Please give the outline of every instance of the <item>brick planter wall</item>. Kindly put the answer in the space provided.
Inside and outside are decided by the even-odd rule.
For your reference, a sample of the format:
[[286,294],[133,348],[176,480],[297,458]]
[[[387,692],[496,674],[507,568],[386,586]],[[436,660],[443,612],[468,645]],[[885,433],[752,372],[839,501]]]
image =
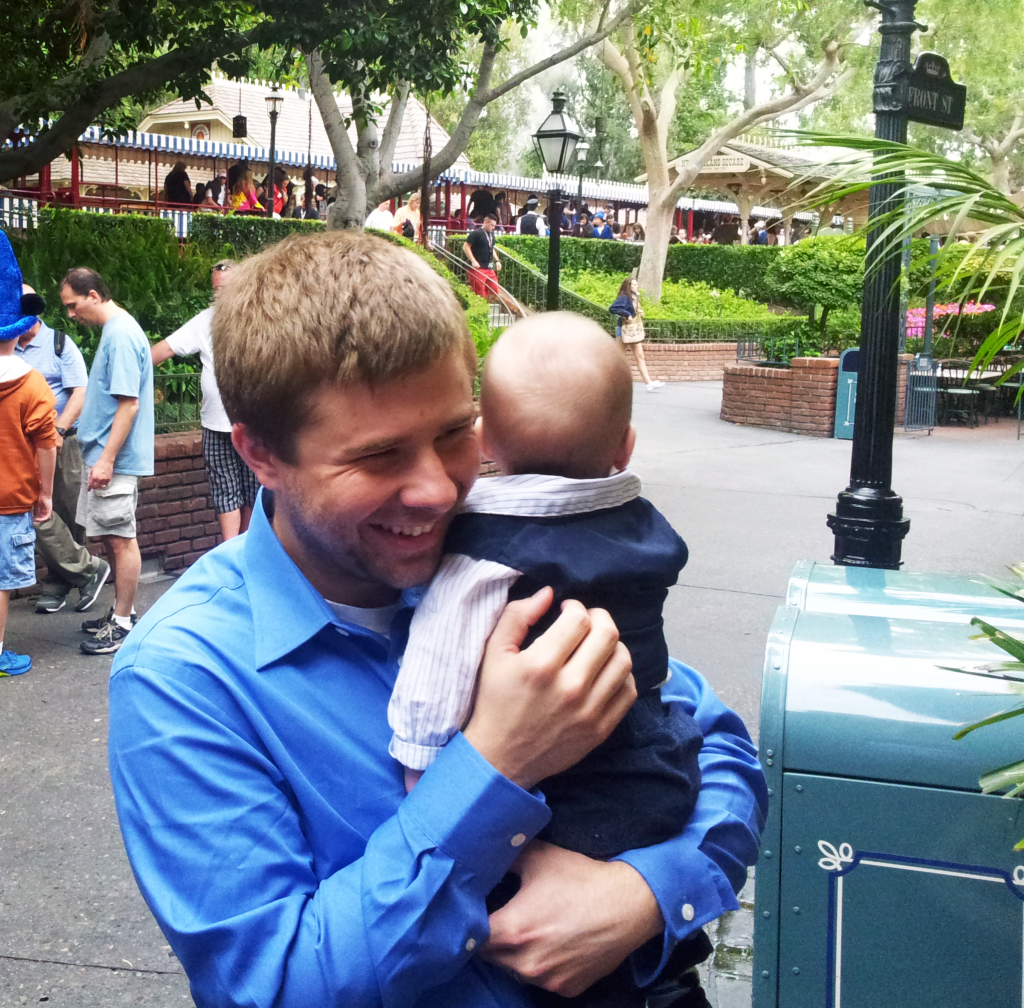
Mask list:
[[202,438],[200,431],[177,434],[157,435],[155,439],[155,476],[140,479],[139,506],[137,512],[139,545],[144,559],[157,558],[166,571],[178,571],[188,566],[219,541],[219,526],[212,503],[202,453]]
[[734,423],[771,428],[820,437],[833,437],[836,392],[839,362],[837,358],[794,358],[789,369],[759,367],[735,362],[725,365],[721,419]]
[[[722,380],[725,366],[735,362],[737,345],[733,343],[678,344],[646,342],[643,345],[646,364],[652,379],[668,382]],[[634,381],[641,381],[632,350],[623,343],[623,348],[631,363]]]

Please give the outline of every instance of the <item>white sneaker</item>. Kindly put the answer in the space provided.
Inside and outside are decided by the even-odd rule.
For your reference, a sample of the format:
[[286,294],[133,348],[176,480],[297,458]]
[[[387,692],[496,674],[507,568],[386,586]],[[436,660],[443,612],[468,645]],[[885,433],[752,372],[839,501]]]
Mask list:
[[655,391],[665,385],[665,382],[659,381],[653,381],[646,386],[646,391],[651,392]]

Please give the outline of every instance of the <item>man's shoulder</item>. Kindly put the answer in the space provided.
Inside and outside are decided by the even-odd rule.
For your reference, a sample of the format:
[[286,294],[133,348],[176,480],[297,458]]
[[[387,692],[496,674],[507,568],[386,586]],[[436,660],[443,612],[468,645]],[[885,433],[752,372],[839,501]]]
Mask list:
[[254,632],[252,614],[246,583],[243,555],[244,537],[237,537],[212,550],[192,565],[144,615],[119,651],[112,670],[113,676],[137,666],[173,678],[192,676],[199,670],[218,680],[231,673],[232,669],[252,663]]
[[135,343],[140,339],[148,346],[148,338],[138,321],[128,311],[120,311],[113,315],[103,326],[103,338],[108,344]]

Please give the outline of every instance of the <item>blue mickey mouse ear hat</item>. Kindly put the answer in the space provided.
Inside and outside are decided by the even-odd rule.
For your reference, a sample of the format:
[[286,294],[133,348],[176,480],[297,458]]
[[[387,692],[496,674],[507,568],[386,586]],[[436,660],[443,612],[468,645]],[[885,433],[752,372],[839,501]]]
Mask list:
[[45,300],[37,294],[22,294],[22,275],[7,235],[0,230],[0,341],[7,341],[17,338],[25,333],[39,322],[37,314],[45,309]]

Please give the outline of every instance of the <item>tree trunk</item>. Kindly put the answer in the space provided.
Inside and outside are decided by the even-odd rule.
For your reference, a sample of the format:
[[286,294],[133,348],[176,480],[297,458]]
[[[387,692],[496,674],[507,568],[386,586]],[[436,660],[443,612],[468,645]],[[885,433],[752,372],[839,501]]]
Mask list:
[[747,49],[745,56],[744,75],[744,108],[749,110],[756,105],[756,71],[757,67],[756,63],[758,48]]
[[660,301],[663,278],[670,238],[673,232],[673,220],[676,201],[672,200],[663,192],[659,193],[649,186],[649,200],[645,228],[645,237],[638,278],[639,286],[652,301]]
[[1008,158],[1004,155],[1000,155],[989,151],[992,167],[991,174],[992,184],[1002,192],[1008,195],[1011,195],[1010,176],[1010,166]]

